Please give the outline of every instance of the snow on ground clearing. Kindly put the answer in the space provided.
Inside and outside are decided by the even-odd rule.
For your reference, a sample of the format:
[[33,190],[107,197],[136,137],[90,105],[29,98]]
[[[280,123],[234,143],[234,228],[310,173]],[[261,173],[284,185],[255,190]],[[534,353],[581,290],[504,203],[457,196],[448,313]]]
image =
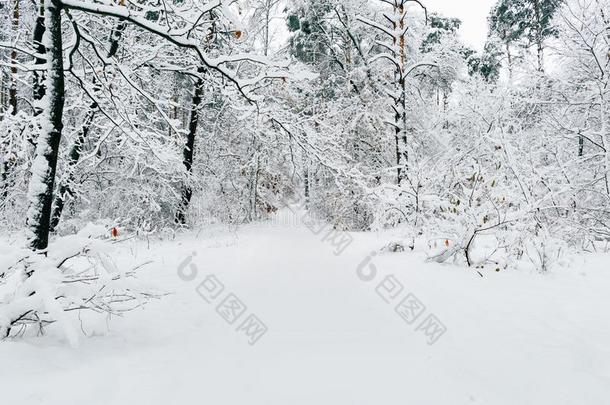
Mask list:
[[[553,404],[578,404],[601,405],[610,403],[610,257],[590,255],[580,268],[543,275],[516,271],[486,273],[483,279],[476,272],[448,265],[426,264],[418,253],[381,253],[366,262],[367,255],[388,243],[387,235],[353,234],[354,242],[338,257],[330,243],[301,226],[252,225],[233,233],[187,233],[167,242],[124,241],[116,261],[155,260],[139,277],[172,294],[107,325],[83,325],[88,337],[81,337],[80,346],[74,350],[50,328],[47,336],[0,343],[0,390],[2,403],[11,404],[249,404],[281,405],[468,404]],[[250,314],[267,327],[266,331],[241,327]],[[406,296],[411,313],[403,306],[402,317],[394,310]]]

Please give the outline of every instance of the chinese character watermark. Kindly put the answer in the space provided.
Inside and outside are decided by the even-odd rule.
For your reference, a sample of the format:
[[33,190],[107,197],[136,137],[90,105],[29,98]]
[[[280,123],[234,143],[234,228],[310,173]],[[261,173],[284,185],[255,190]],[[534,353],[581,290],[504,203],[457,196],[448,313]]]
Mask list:
[[[394,306],[394,310],[403,321],[408,325],[416,325],[414,330],[423,334],[426,338],[428,344],[433,345],[444,335],[447,330],[446,326],[434,314],[430,314],[422,320],[422,315],[426,312],[426,307],[421,300],[416,297],[413,293],[409,292],[400,299],[405,289],[404,285],[397,279],[395,275],[391,274],[386,276],[379,282],[375,288],[376,294],[385,302]],[[364,282],[371,282],[377,278],[378,270],[376,266],[373,262],[373,258],[377,256],[377,252],[372,252],[357,266],[356,273],[358,278]]]
[[[268,330],[264,322],[252,312],[246,316],[247,306],[235,293],[230,292],[221,299],[225,290],[225,285],[213,274],[208,274],[195,288],[198,295],[207,303],[215,305],[215,310],[219,315],[223,319],[230,325],[237,325],[235,332],[245,335],[249,344],[253,345],[257,343]],[[178,265],[177,272],[178,276],[184,281],[190,282],[195,280],[198,275],[198,270],[196,265],[192,261],[197,252],[193,252]]]

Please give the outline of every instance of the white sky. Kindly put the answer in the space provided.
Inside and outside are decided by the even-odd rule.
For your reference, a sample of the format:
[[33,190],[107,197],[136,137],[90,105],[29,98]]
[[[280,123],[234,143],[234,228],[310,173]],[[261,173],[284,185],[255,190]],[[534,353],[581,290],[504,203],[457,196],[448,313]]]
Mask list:
[[487,18],[492,7],[497,0],[425,0],[421,2],[427,7],[429,12],[438,12],[446,17],[454,17],[462,20],[461,36],[464,42],[477,50],[482,50],[487,36]]

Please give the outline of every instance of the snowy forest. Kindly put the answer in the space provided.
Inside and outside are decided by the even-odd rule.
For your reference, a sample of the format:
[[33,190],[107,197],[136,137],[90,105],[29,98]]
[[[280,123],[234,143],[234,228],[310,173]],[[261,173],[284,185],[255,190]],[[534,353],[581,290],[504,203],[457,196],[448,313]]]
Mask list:
[[[610,0],[493,0],[484,47],[479,50],[461,40],[462,20],[439,12],[422,0],[0,0],[0,285],[0,358],[14,372],[26,364],[22,374],[0,371],[0,390],[10,403],[189,403],[204,398],[216,403],[288,403],[353,404],[358,389],[367,404],[406,401],[435,404],[607,404],[610,397],[610,324],[604,311],[610,303]],[[198,397],[196,373],[211,381],[210,397]],[[305,389],[276,370],[286,367],[313,385]],[[44,383],[31,390],[33,369],[41,379],[80,381],[76,389],[68,382]],[[131,376],[102,360],[104,356],[121,364],[141,364]],[[356,365],[388,375],[372,377],[371,387],[354,369]],[[273,362],[263,374],[276,382],[248,381],[264,362]],[[274,357],[299,347],[295,366]],[[407,394],[399,394],[403,372],[410,381]],[[371,344],[384,346],[382,361],[370,350]],[[414,362],[421,373],[402,370],[405,362]],[[334,373],[343,373],[336,385],[324,383]],[[166,382],[150,387],[157,372]],[[422,371],[442,373],[435,381]],[[468,0],[463,8],[482,7]]]

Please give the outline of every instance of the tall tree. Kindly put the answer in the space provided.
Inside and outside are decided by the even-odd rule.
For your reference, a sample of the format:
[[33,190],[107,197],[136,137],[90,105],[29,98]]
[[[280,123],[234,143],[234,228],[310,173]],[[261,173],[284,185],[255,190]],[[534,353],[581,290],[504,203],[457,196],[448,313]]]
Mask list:
[[469,71],[470,75],[474,75],[477,74],[484,78],[488,83],[496,83],[499,78],[501,69],[501,56],[502,52],[497,43],[489,39],[484,46],[483,52],[479,55],[473,55],[468,59]]
[[537,67],[540,72],[544,72],[544,55],[545,41],[549,38],[557,36],[557,29],[553,24],[553,18],[564,0],[527,0],[524,5],[527,22],[525,33],[529,46],[535,46],[537,58]]
[[36,155],[32,167],[32,176],[30,180],[28,192],[28,210],[26,222],[28,242],[30,248],[34,250],[45,250],[48,244],[55,177],[59,148],[63,126],[63,115],[65,96],[62,39],[62,8],[59,0],[44,0],[44,23],[47,31],[47,36],[45,57],[47,58],[47,78],[45,83],[47,102],[42,114],[41,123],[42,132],[37,140]]
[[498,38],[503,44],[506,57],[509,76],[513,77],[514,58],[512,49],[515,43],[522,38],[525,32],[527,24],[526,20],[527,16],[524,6],[526,0],[500,0],[492,10],[488,20],[490,33]]
[[187,221],[186,215],[193,193],[190,183],[190,177],[193,172],[193,166],[195,146],[195,142],[199,125],[199,110],[201,106],[204,87],[203,75],[206,71],[201,67],[198,74],[202,75],[195,79],[190,107],[190,114],[186,142],[183,149],[183,163],[188,177],[182,186],[181,193],[181,201],[175,219],[178,224],[185,225]]
[[[11,84],[9,92],[9,105],[12,110],[11,114],[16,115],[18,110],[17,91],[17,50],[12,48],[11,53]],[[20,15],[19,0],[13,0],[12,28],[15,34],[18,32],[19,28]]]
[[523,40],[528,47],[535,46],[537,59],[537,67],[540,72],[544,72],[544,44],[547,39],[556,35],[557,31],[552,22],[554,15],[564,0],[500,0],[492,11],[490,18],[490,31],[499,37],[505,45],[510,69],[512,70],[512,63],[511,46],[518,41]]
[[424,67],[438,67],[434,62],[413,62],[409,52],[411,45],[407,43],[408,21],[408,3],[415,3],[423,7],[426,12],[425,17],[427,21],[427,11],[421,2],[417,0],[394,0],[390,2],[381,0],[391,7],[386,11],[382,12],[383,22],[375,21],[363,16],[358,17],[360,21],[377,31],[383,39],[379,43],[384,50],[374,59],[389,61],[393,67],[393,80],[389,83],[392,88],[387,89],[390,107],[394,117],[392,125],[394,132],[394,140],[397,172],[396,183],[400,186],[405,179],[408,170],[409,154],[409,129],[408,118],[409,104],[407,86],[408,77],[417,70]]

